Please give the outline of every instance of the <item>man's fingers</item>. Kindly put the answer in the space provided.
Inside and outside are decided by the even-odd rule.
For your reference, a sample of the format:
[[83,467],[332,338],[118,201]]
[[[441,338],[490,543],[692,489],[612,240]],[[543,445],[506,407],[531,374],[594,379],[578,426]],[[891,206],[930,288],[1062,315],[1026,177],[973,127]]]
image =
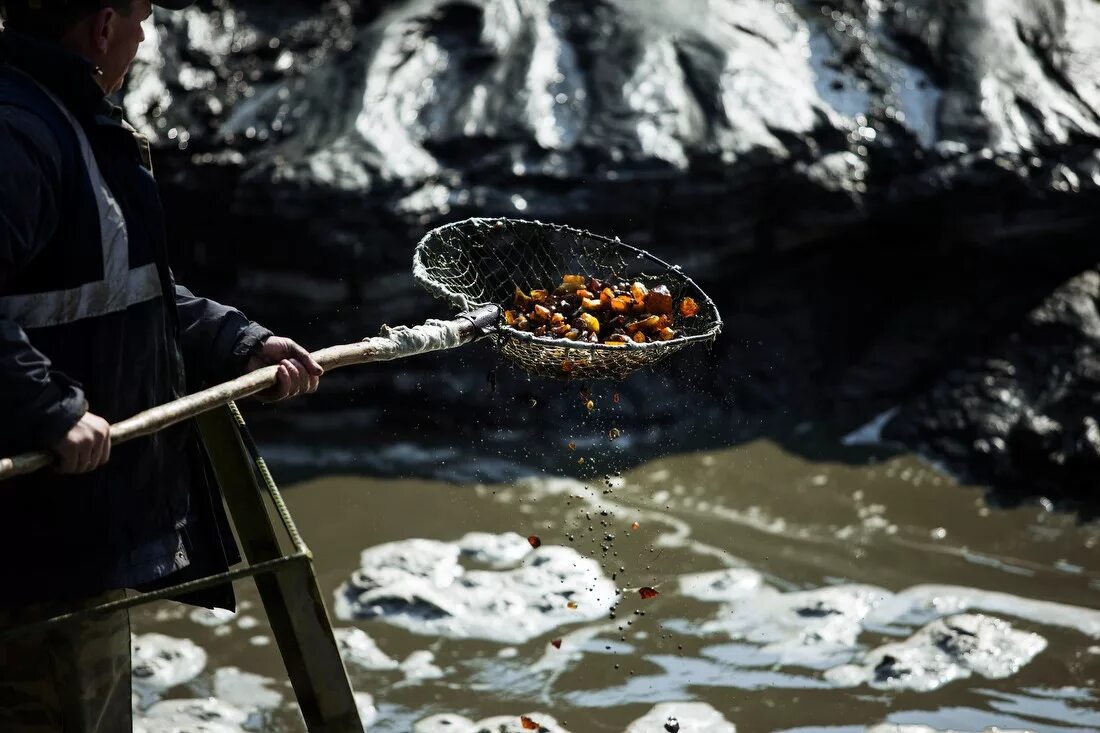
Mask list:
[[280,363],[276,374],[277,378],[276,384],[269,398],[272,401],[277,401],[285,399],[289,394],[291,386],[289,373],[284,362]]
[[324,369],[316,362],[307,350],[295,342],[290,342],[290,350],[293,357],[304,369],[311,377],[319,377],[324,373]]
[[295,396],[301,393],[307,385],[307,379],[305,367],[294,359],[287,359],[282,362],[287,368],[289,374],[291,387],[289,392],[289,396]]

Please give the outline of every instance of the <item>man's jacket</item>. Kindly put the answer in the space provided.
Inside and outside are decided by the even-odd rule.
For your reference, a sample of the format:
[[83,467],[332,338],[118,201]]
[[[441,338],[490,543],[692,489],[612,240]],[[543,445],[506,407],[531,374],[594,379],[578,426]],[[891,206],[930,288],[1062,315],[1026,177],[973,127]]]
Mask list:
[[[59,48],[9,31],[0,33],[0,455],[44,449],[62,438],[87,410],[113,422],[186,394],[187,388],[240,375],[251,352],[270,334],[238,312],[194,295],[174,283],[166,259],[164,215],[148,161],[148,151],[93,79],[94,68],[86,61]],[[169,582],[223,568],[237,557],[194,425],[186,424],[114,448],[110,463],[90,474],[70,477],[48,472],[0,483],[0,603],[78,597],[111,589]]]

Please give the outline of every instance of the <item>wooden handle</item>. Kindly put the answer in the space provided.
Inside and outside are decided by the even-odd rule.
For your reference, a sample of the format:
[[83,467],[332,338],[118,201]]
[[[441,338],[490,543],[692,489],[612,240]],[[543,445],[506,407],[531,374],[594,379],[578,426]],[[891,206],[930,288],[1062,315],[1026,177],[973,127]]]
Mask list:
[[[230,402],[254,395],[276,384],[278,366],[270,366],[160,406],[155,407],[112,425],[110,436],[112,447],[154,433]],[[313,358],[327,371],[352,365],[393,360],[452,347],[434,343],[413,346],[382,336],[351,344],[330,347],[313,353]],[[51,452],[36,452],[0,459],[0,481],[34,472],[53,464],[57,457]],[[457,327],[461,338],[459,346],[477,340],[483,336],[486,314],[479,312],[458,317],[449,324]],[[418,326],[413,329],[436,328],[428,326]]]

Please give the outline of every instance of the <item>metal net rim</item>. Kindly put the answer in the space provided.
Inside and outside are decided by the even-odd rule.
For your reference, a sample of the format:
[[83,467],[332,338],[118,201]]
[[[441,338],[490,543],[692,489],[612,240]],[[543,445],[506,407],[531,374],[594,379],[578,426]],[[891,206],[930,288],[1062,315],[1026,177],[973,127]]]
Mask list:
[[548,228],[615,246],[637,257],[648,260],[673,273],[703,298],[713,316],[713,323],[705,333],[677,337],[671,340],[645,343],[627,342],[622,346],[612,346],[602,343],[581,342],[562,339],[542,337],[501,324],[496,327],[496,340],[503,338],[530,343],[536,345],[574,350],[624,354],[650,351],[656,352],[700,342],[714,342],[722,330],[723,322],[716,305],[706,292],[677,266],[669,263],[644,250],[625,243],[617,237],[613,238],[569,226],[532,220],[498,217],[472,217],[434,228],[423,236],[414,251],[413,264],[413,276],[425,289],[437,297],[445,299],[461,310],[466,311],[489,305],[501,306],[500,303],[475,301],[437,281],[430,273],[423,259],[432,240],[446,230],[470,226],[489,226],[501,223],[506,225],[517,224]]

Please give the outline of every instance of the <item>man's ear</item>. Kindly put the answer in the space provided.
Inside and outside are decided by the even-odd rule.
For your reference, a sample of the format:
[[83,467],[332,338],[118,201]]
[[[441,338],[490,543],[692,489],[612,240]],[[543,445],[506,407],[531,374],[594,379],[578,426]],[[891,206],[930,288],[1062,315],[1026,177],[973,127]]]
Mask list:
[[113,40],[115,19],[118,13],[114,8],[108,6],[101,9],[88,19],[87,24],[88,39],[93,49],[101,55],[105,55],[108,51]]

